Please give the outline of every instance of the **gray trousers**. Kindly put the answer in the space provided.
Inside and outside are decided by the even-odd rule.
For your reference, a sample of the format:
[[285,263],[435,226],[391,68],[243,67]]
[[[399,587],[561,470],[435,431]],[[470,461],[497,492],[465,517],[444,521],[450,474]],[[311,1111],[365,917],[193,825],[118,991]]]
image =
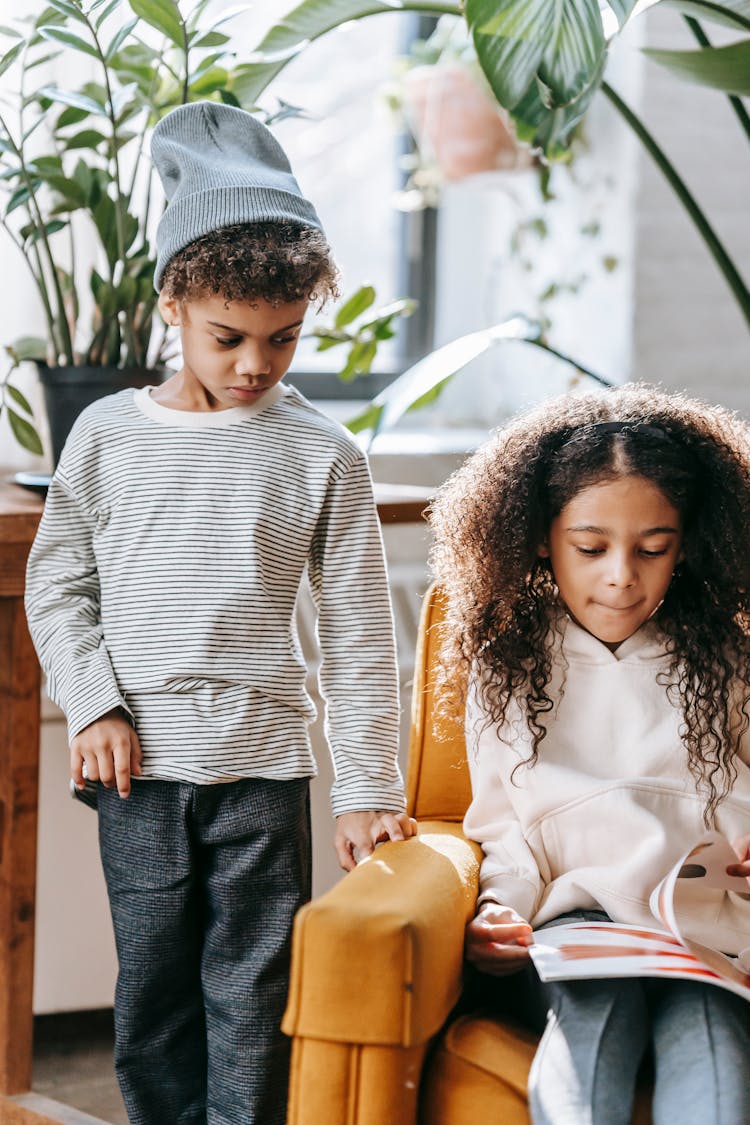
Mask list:
[[100,847],[114,926],[119,965],[115,1002],[115,1068],[131,1125],[283,1125],[286,1116],[289,1046],[279,1027],[287,995],[291,928],[295,912],[310,896],[309,780],[250,779],[226,784],[201,786],[172,782],[134,781],[127,800],[101,786],[98,795]]
[[[750,1125],[750,1002],[724,990],[701,982],[652,978],[624,978],[542,984],[531,969],[523,981],[528,1021],[543,1032],[529,1077],[529,1107],[533,1125],[630,1125],[637,1074],[644,1058],[651,1054],[654,1078],[653,1125]],[[584,913],[556,921],[603,919],[601,912]]]

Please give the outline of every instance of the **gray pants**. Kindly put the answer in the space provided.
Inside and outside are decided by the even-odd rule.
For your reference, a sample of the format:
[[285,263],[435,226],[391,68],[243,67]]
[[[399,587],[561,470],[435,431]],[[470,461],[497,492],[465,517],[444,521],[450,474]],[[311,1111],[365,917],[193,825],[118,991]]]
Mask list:
[[131,1125],[283,1125],[286,1114],[289,1044],[279,1028],[287,993],[292,919],[310,892],[310,841],[308,780],[252,779],[225,784],[200,786],[173,782],[134,781],[129,799],[101,787],[98,796],[100,845],[118,952],[119,972],[115,999],[115,1067]]
[[[637,1076],[643,1057],[652,1054],[654,1075],[653,1125],[750,1125],[750,1003],[718,987],[699,982],[653,978],[624,978],[542,984],[531,970],[523,983],[531,1023],[545,1024],[529,1078],[529,1106],[533,1125],[629,1125]],[[585,920],[581,915],[556,921]],[[599,912],[585,915],[601,919]]]

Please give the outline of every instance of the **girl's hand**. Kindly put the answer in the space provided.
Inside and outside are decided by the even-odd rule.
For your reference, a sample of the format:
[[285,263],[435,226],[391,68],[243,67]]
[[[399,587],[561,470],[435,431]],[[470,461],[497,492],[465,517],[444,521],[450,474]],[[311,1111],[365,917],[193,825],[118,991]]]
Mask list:
[[736,864],[730,864],[725,871],[731,876],[745,876],[750,882],[750,835],[739,837],[732,841],[732,847],[737,855],[740,862]]
[[528,946],[533,943],[532,926],[512,909],[491,903],[484,903],[474,918],[466,927],[465,944],[465,957],[481,971],[496,976],[508,975],[522,969],[529,960]]
[[113,710],[87,726],[74,737],[70,745],[70,768],[71,776],[77,788],[83,788],[85,767],[85,777],[92,781],[100,780],[107,788],[117,787],[120,797],[127,797],[130,792],[131,776],[141,776],[141,749],[137,733],[118,710]]
[[358,862],[370,855],[378,843],[388,840],[404,840],[417,834],[417,822],[406,814],[377,810],[363,810],[343,814],[337,817],[334,845],[341,867],[346,871],[354,869]]

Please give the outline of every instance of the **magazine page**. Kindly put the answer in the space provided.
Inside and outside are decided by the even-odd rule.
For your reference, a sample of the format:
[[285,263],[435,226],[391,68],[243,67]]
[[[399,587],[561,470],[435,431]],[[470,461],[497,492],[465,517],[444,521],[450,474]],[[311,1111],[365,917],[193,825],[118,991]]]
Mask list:
[[689,880],[701,881],[703,886],[748,894],[748,882],[742,876],[727,876],[725,867],[737,859],[725,837],[709,832],[674,867],[655,889],[651,897],[651,909],[665,927],[651,929],[614,923],[583,922],[551,927],[534,932],[534,942],[529,951],[541,979],[547,981],[555,980],[637,976],[675,977],[699,980],[725,988],[750,1000],[750,976],[736,960],[717,951],[680,937],[678,900],[680,889]]
[[649,906],[656,921],[687,945],[686,936],[680,922],[680,906],[689,907],[691,899],[700,896],[702,888],[747,894],[750,888],[746,879],[741,876],[729,876],[726,871],[727,866],[737,862],[737,858],[728,840],[718,832],[708,832],[678,862],[654,889],[650,897]]

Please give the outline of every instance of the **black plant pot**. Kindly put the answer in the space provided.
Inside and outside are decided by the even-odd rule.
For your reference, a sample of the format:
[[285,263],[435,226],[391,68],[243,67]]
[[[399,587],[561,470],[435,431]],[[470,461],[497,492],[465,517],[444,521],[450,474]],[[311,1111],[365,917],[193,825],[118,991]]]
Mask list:
[[166,377],[166,369],[128,368],[81,366],[50,367],[40,363],[38,367],[50,430],[53,458],[56,466],[68,435],[76,419],[83,409],[101,397],[131,387],[140,387],[158,384]]

